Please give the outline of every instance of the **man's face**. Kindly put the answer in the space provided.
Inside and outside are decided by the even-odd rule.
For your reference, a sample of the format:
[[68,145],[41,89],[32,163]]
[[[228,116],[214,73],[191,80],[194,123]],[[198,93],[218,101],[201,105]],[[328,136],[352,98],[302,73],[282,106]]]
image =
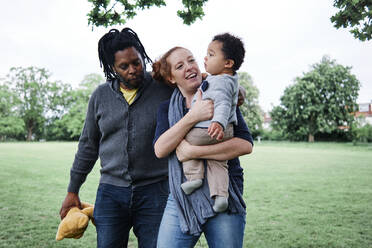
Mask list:
[[123,79],[135,88],[138,88],[142,82],[144,77],[144,63],[138,51],[134,47],[130,47],[123,50],[115,52],[115,56],[114,69]]

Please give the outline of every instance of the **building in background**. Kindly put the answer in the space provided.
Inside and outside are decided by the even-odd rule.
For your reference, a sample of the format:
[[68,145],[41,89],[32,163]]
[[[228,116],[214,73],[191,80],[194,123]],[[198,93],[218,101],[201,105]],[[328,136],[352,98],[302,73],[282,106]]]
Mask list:
[[355,113],[355,115],[359,121],[362,126],[366,124],[368,124],[372,125],[372,99],[370,103],[362,103],[358,104],[359,106],[359,111]]

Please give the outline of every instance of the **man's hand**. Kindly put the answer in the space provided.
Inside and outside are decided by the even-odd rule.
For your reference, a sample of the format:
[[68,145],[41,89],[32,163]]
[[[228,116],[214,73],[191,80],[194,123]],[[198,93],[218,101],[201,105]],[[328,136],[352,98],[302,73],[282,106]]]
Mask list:
[[60,210],[60,214],[61,220],[66,216],[69,210],[73,207],[77,207],[80,209],[82,209],[81,203],[79,197],[77,193],[68,192],[62,204],[62,206]]
[[214,109],[214,105],[212,100],[202,100],[202,93],[200,89],[198,89],[197,93],[196,91],[197,97],[197,98],[193,106],[190,111],[190,115],[191,113],[194,119],[196,123],[197,122],[198,122],[211,119],[213,117]]
[[215,138],[217,140],[222,140],[224,136],[224,134],[223,127],[217,122],[212,122],[208,128],[208,134],[209,134],[211,138]]
[[246,97],[246,91],[244,87],[240,85],[239,86],[238,95],[238,99],[237,106],[241,106],[244,102]]

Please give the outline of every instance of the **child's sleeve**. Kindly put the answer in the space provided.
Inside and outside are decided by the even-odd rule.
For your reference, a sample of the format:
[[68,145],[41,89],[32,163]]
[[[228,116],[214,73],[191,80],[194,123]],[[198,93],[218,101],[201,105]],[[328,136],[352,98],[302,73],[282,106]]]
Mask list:
[[211,92],[213,95],[212,99],[214,100],[214,115],[211,121],[220,123],[225,130],[230,116],[232,104],[234,100],[233,97],[235,96],[234,92],[237,90],[236,82],[230,78],[226,77],[218,77],[212,80],[215,80],[215,82],[210,83],[211,88]]

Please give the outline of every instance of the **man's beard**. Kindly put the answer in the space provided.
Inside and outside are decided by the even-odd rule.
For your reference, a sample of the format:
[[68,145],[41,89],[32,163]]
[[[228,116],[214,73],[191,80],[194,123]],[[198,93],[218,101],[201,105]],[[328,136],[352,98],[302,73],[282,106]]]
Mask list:
[[[139,83],[135,85],[131,84],[122,77],[119,73],[115,73],[116,79],[126,87],[131,90],[134,89],[135,89],[139,88],[140,84],[141,83]],[[143,79],[143,75],[141,75],[141,79],[140,81],[144,80]]]

